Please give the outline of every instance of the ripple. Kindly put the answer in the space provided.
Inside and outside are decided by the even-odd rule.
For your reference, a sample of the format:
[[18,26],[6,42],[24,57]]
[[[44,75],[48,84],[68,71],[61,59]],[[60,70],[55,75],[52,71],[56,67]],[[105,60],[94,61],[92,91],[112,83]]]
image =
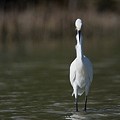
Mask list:
[[87,112],[82,111],[71,113],[71,115],[69,115],[65,116],[65,119],[70,120],[89,120],[98,119],[102,119],[106,118],[106,119],[111,117],[116,118],[120,119],[118,118],[120,118],[120,114],[119,110],[120,112],[120,107],[114,107],[112,108],[95,109],[88,109]]

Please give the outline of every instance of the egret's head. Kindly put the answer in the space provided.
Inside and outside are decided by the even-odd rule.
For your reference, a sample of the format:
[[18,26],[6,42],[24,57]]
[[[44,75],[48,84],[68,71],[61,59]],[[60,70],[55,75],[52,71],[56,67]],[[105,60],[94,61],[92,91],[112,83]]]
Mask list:
[[75,26],[77,31],[80,31],[81,29],[82,23],[81,19],[77,19],[75,22]]

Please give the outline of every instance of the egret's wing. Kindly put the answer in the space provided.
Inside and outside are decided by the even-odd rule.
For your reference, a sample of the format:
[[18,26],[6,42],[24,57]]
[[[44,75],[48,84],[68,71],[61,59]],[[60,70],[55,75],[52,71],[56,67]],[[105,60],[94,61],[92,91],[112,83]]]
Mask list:
[[93,67],[91,62],[85,55],[84,57],[84,63],[86,70],[88,74],[88,76],[90,80],[90,82],[92,82],[93,76]]
[[86,81],[85,94],[88,95],[89,90],[93,77],[93,69],[92,64],[89,59],[85,56],[84,57],[84,63],[86,71],[86,77],[87,75]]
[[70,68],[70,82],[73,87],[73,82],[75,81],[76,75],[76,64],[75,66],[76,59],[71,63]]

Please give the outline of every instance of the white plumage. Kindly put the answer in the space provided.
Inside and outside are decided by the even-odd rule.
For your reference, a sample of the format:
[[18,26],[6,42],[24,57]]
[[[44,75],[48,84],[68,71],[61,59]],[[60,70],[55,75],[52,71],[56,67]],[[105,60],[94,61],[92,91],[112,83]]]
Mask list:
[[71,94],[75,96],[76,111],[78,111],[78,95],[82,96],[81,95],[85,92],[85,106],[84,110],[86,111],[87,98],[89,90],[93,77],[93,69],[92,64],[88,58],[84,55],[83,56],[82,45],[82,32],[81,34],[82,21],[79,19],[77,19],[75,23],[76,28],[77,32],[76,38],[77,42],[76,47],[75,45],[76,51],[76,56],[75,60],[71,63],[70,68],[70,82],[73,88],[73,94]]

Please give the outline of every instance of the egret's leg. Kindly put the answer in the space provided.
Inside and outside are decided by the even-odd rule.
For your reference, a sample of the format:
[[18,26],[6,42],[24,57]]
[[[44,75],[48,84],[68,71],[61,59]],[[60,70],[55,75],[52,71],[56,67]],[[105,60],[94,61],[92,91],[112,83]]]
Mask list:
[[78,102],[77,98],[75,98],[75,102],[76,112],[78,112]]
[[85,104],[84,111],[86,111],[87,101],[87,96],[85,96]]
[[78,112],[78,90],[76,84],[74,88],[75,98],[75,102],[76,112]]

